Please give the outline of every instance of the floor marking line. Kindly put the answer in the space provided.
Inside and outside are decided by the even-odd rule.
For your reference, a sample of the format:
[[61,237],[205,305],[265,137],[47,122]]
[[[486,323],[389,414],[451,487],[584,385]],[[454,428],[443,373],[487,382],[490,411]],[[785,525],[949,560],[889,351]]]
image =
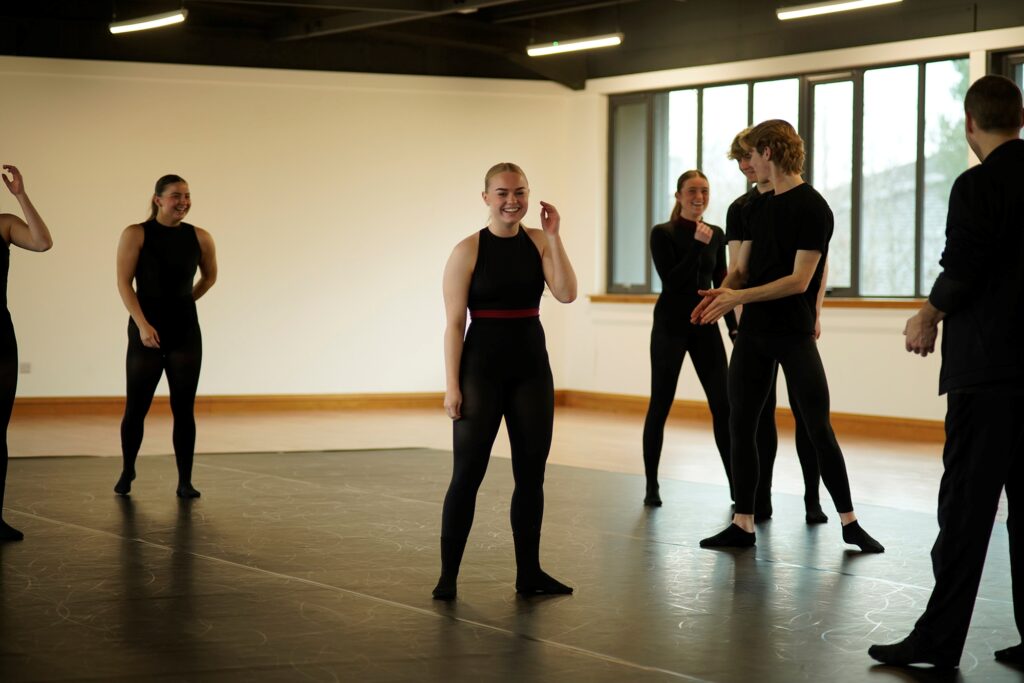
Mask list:
[[634,662],[584,648],[526,634],[519,633],[481,622],[452,615],[439,614],[438,612],[332,585],[305,578],[297,577],[204,554],[181,550],[165,545],[139,538],[128,538],[119,534],[74,523],[54,519],[40,515],[11,508],[3,508],[17,514],[53,524],[82,530],[130,542],[138,543],[173,553],[180,553],[239,569],[245,570],[284,580],[297,582],[325,590],[345,594],[403,610],[469,625],[516,638],[520,638],[592,658],[634,669],[663,674],[694,683],[714,683],[708,680],[669,670]]

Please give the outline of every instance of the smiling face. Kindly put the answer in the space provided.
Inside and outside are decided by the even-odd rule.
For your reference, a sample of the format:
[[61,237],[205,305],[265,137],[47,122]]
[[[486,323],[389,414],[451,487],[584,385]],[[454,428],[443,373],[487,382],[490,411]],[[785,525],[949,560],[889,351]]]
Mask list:
[[528,209],[529,187],[526,178],[518,173],[509,171],[496,174],[490,178],[487,190],[482,194],[484,202],[489,207],[492,225],[496,227],[512,228],[524,218]]
[[770,165],[771,149],[766,147],[760,152],[755,149],[750,152],[750,165],[755,174],[756,183],[765,183],[770,181],[771,163]]
[[680,208],[680,214],[682,218],[695,222],[699,220],[706,210],[708,205],[710,192],[708,180],[698,175],[687,179],[680,190],[674,194]]
[[749,183],[754,183],[758,182],[757,175],[751,164],[751,149],[745,146],[742,146],[743,154],[736,158],[739,168],[744,175]]
[[157,208],[157,219],[161,224],[173,226],[180,224],[192,206],[188,184],[184,182],[175,182],[167,185],[159,195],[154,195],[153,201]]

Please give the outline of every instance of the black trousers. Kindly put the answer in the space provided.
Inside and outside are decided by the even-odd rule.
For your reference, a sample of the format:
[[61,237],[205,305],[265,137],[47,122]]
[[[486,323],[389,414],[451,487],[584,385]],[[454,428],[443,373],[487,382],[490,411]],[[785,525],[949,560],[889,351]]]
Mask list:
[[534,537],[539,536],[543,515],[543,482],[552,436],[554,409],[554,388],[542,327],[538,318],[505,320],[495,319],[474,320],[467,332],[460,367],[460,386],[463,398],[462,417],[453,423],[453,472],[442,511],[442,538],[464,541],[468,537],[474,517],[477,493],[486,472],[492,447],[503,417],[509,435],[514,483],[510,513],[513,533]]
[[727,358],[718,325],[704,326],[691,325],[685,333],[673,333],[656,325],[652,331],[650,346],[651,372],[651,395],[643,432],[643,454],[646,478],[650,484],[656,482],[664,436],[664,427],[674,399],[681,369],[685,356],[689,352],[696,373],[706,395],[713,420],[714,436],[731,489],[732,485],[729,463],[730,444],[729,429],[729,404],[727,384]]
[[[756,441],[759,466],[759,474],[755,507],[758,512],[771,508],[771,492],[774,468],[778,445],[778,435],[775,417],[777,388],[778,366],[776,368],[770,389],[758,424]],[[795,424],[795,442],[797,455],[804,483],[804,495],[805,505],[817,505],[819,500],[820,472],[816,453],[809,437],[802,414],[787,383],[787,393]]]
[[4,309],[0,309],[0,424],[3,430],[3,437],[0,441],[0,517],[2,517],[2,508],[4,499],[6,478],[8,463],[7,432],[15,398],[18,376],[18,352],[16,339],[12,322],[9,313]]
[[815,341],[812,334],[786,335],[743,332],[742,327],[733,350],[729,371],[731,461],[736,514],[754,514],[755,500],[759,477],[759,463],[756,440],[757,429],[778,365],[783,368],[790,390],[791,400],[804,417],[806,433],[817,456],[822,479],[840,514],[854,510],[843,456],[830,423],[830,402],[827,381]]
[[937,649],[959,657],[964,647],[1001,493],[1005,486],[1008,502],[1008,528],[1014,614],[1018,631],[1024,634],[1024,525],[1021,488],[1024,484],[1024,396],[999,392],[951,393],[947,396],[946,439],[943,455],[944,470],[938,497],[939,532],[931,553],[936,584],[925,611],[914,628]]

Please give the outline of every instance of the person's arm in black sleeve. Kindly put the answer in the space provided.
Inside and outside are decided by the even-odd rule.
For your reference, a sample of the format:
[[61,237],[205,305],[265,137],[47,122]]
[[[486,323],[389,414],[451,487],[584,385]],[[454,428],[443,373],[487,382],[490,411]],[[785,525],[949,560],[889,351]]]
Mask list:
[[685,287],[691,284],[695,292],[697,288],[697,268],[700,251],[705,245],[694,240],[692,246],[683,253],[681,257],[677,260],[671,237],[666,231],[657,228],[651,231],[650,244],[651,252],[655,267],[665,289],[676,289]]
[[970,205],[977,205],[977,201],[971,201],[972,183],[963,176],[956,181],[951,191],[947,216],[946,243],[940,262],[943,269],[933,286],[928,299],[934,308],[946,314],[953,313],[966,305],[977,295],[987,271],[991,269],[991,255],[996,253],[996,244],[990,226],[980,225],[977,216],[970,215]]

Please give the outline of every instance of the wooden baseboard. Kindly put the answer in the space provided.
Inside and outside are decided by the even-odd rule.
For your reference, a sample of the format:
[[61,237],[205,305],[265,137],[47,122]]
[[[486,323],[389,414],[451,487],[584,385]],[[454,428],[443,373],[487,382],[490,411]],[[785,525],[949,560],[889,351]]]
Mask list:
[[[197,414],[232,414],[252,412],[328,410],[442,409],[443,393],[425,392],[419,393],[370,394],[254,395],[214,395],[196,397]],[[941,421],[832,412],[832,423],[837,434],[934,443],[942,443],[945,437],[944,426]],[[124,409],[124,397],[22,397],[15,400],[13,417],[48,417],[106,415],[120,415]],[[611,413],[644,414],[647,408],[649,397],[573,390],[558,390],[555,397],[556,405]],[[706,402],[687,400],[675,400],[669,419],[710,421],[711,415]],[[792,413],[788,408],[779,407],[776,412],[777,423],[783,428],[792,429],[794,425]],[[165,395],[154,399],[151,411],[160,414],[169,414],[169,399]]]
[[[837,434],[854,436],[934,443],[942,443],[945,439],[944,425],[942,421],[836,412],[831,412],[831,422]],[[608,412],[642,414],[647,410],[648,396],[640,396],[569,390],[561,390],[556,393],[556,403],[564,406]],[[706,402],[687,400],[675,400],[669,419],[710,421],[711,415]],[[793,429],[795,423],[790,408],[778,407],[776,411],[776,421],[779,426],[789,430]]]
[[[196,400],[196,413],[201,414],[222,414],[297,410],[346,410],[430,408],[442,409],[443,403],[443,393],[435,393],[272,395],[222,395],[198,396]],[[14,417],[42,416],[51,417],[78,415],[102,415],[121,414],[124,410],[124,397],[26,397],[15,399]],[[169,398],[165,396],[154,397],[151,412],[170,414]]]

